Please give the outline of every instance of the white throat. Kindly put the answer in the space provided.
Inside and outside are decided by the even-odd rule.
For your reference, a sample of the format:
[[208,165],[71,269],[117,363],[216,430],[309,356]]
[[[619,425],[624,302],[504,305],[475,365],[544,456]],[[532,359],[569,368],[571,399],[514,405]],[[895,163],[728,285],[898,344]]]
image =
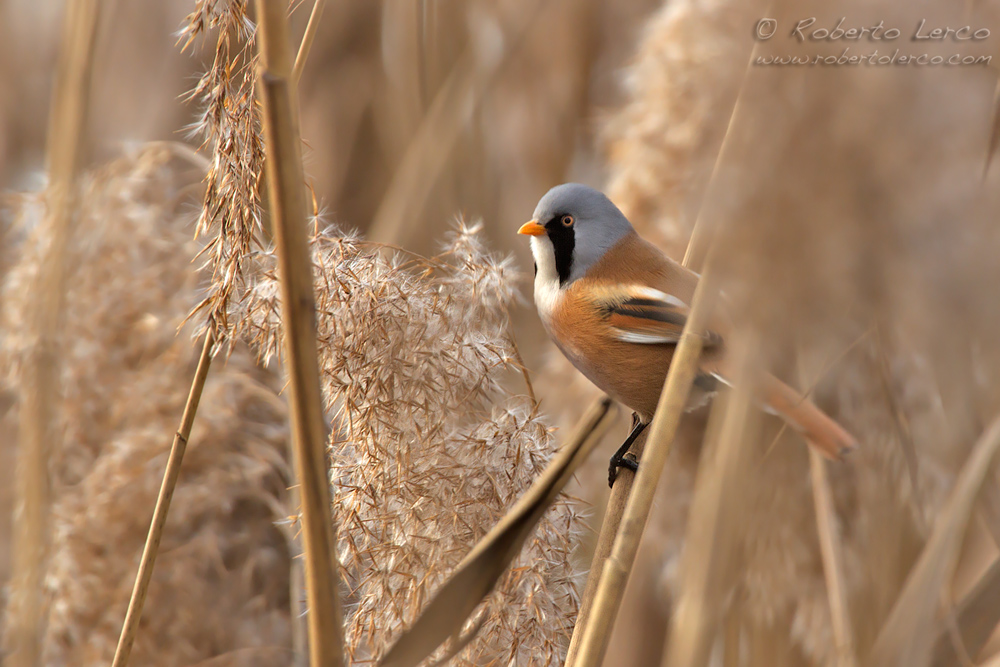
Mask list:
[[560,283],[558,273],[556,269],[554,248],[548,236],[531,236],[530,243],[536,267],[536,273],[534,281],[534,297],[537,309],[546,325],[558,302],[560,295]]

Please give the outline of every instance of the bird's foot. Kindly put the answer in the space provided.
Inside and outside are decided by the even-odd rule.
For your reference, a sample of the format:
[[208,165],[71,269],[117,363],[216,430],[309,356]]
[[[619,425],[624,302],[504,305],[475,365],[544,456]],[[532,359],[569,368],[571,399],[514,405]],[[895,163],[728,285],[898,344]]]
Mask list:
[[609,487],[613,487],[617,474],[619,468],[626,468],[634,472],[638,470],[638,461],[636,457],[628,453],[631,446],[647,425],[640,420],[637,414],[633,414],[633,419],[632,428],[629,435],[623,443],[611,458],[609,464]]
[[620,455],[617,453],[610,458],[609,465],[609,473],[608,477],[609,483],[609,487],[613,487],[615,480],[616,480],[619,468],[625,468],[637,473],[638,468],[638,462],[632,454],[628,453]]

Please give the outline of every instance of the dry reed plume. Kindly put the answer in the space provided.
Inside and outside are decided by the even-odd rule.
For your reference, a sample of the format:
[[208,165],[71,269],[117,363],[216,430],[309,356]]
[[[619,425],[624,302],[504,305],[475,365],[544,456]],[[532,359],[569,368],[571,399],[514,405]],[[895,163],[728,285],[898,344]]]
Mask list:
[[247,1],[198,0],[180,32],[179,40],[185,50],[197,40],[215,30],[215,48],[212,62],[187,96],[200,107],[197,120],[189,129],[193,135],[200,136],[211,154],[202,210],[197,223],[198,234],[209,238],[205,250],[213,270],[213,288],[198,308],[207,311],[214,323],[218,340],[239,339],[239,331],[232,331],[227,316],[229,299],[240,297],[245,285],[248,256],[266,243],[261,200],[264,155],[260,116],[255,91],[257,57],[254,44],[257,29],[249,17]]
[[[320,236],[314,241],[324,385],[337,426],[333,439],[335,508],[347,536],[341,555],[350,590],[348,634],[355,659],[374,656],[419,608],[474,541],[488,529],[545,465],[552,438],[529,398],[502,388],[505,380],[521,381],[505,312],[513,297],[511,262],[491,259],[474,229],[461,226],[442,255],[426,260],[403,255],[389,257],[351,237]],[[200,249],[187,239],[180,201],[195,174],[179,177],[173,147],[156,146],[113,165],[88,184],[81,234],[88,241],[73,253],[68,332],[73,340],[64,442],[55,461],[60,495],[57,505],[59,555],[49,570],[53,613],[46,644],[49,663],[93,664],[111,659],[135,564],[156,490],[166,443],[196,357],[188,338],[174,333],[205,288],[189,263]],[[288,646],[288,543],[274,523],[285,514],[284,409],[275,399],[267,376],[247,368],[239,345],[227,365],[212,372],[178,488],[133,659],[142,664],[169,664],[257,646]],[[565,648],[576,602],[570,553],[579,518],[569,501],[560,501],[486,606],[482,637],[465,650],[465,665],[502,657],[556,665]],[[257,277],[240,318],[264,357],[274,355],[280,342],[276,280],[270,272]],[[8,274],[4,296],[8,354],[16,358],[18,324],[29,304],[11,298],[36,270],[37,235],[24,241],[19,264]],[[230,610],[214,622],[173,612],[188,606]],[[20,204],[24,216],[38,210],[31,199]],[[204,583],[215,580],[227,593]],[[107,346],[114,354],[93,355]],[[263,252],[261,265],[274,261]],[[7,380],[17,390],[16,373]]]
[[[513,297],[510,260],[498,261],[485,252],[475,227],[460,226],[443,253],[429,260],[397,253],[388,258],[356,238],[322,234],[314,241],[321,370],[328,409],[337,416],[331,442],[336,516],[342,532],[341,560],[350,594],[347,599],[348,643],[352,661],[370,660],[383,650],[402,625],[413,620],[439,583],[541,470],[551,451],[551,434],[528,398],[504,388],[503,379],[517,369],[505,312]],[[577,603],[570,555],[578,518],[571,504],[563,499],[542,524],[522,556],[480,613],[487,618],[479,639],[461,654],[457,664],[478,664],[481,659],[497,659],[557,664],[565,647]],[[269,272],[250,291],[244,325],[265,361],[280,350],[276,282]]]

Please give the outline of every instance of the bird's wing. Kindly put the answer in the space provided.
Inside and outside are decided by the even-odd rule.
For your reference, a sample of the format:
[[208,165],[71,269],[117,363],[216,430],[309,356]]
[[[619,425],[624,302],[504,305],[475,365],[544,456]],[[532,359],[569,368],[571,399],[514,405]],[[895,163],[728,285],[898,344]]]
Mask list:
[[[680,340],[690,309],[681,299],[645,285],[625,285],[603,286],[592,293],[600,313],[610,327],[613,335],[621,341],[640,344],[675,344]],[[709,332],[706,338],[706,346],[716,345],[720,340],[716,334]]]

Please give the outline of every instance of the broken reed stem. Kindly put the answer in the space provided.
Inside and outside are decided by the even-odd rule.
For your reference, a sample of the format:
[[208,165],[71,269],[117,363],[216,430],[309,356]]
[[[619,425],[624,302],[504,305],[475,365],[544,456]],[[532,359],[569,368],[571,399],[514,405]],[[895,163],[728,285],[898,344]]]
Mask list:
[[316,0],[310,15],[294,64],[291,77],[292,85],[297,88],[307,59],[316,35],[325,6],[327,0]]
[[[818,539],[831,619],[831,626],[836,653],[835,662],[836,667],[856,667],[857,660],[849,609],[847,602],[847,589],[844,577],[843,560],[840,541],[838,535],[832,489],[824,459],[813,447],[809,447],[811,485],[813,494]],[[819,374],[814,382],[808,382],[806,373],[801,365],[803,355],[800,349],[797,356],[800,363],[799,374],[803,386],[815,387],[823,373]],[[892,401],[887,382],[888,375],[883,375],[883,388],[887,393],[887,400]],[[918,488],[913,477],[913,488]],[[877,325],[874,334],[878,338]],[[879,370],[888,371],[887,367]]]
[[843,574],[843,564],[839,541],[836,536],[835,515],[831,488],[825,463],[821,455],[812,448],[809,448],[810,462],[810,470],[822,562],[830,609],[832,628],[837,657],[836,662],[837,667],[853,667],[857,664],[847,599],[846,585]]
[[602,664],[613,625],[621,604],[629,574],[633,565],[658,482],[676,434],[696,373],[703,345],[703,333],[708,319],[711,270],[710,264],[698,283],[688,319],[670,365],[654,418],[649,428],[648,445],[638,470],[611,553],[605,561],[587,626],[583,630],[577,665],[584,667],[597,667]]
[[141,617],[173,494],[177,484],[183,459],[211,364],[214,345],[213,327],[210,323],[205,335],[203,346],[178,429],[174,436],[163,478],[142,554],[134,586],[114,657],[112,667],[125,667],[128,662],[140,624]]
[[307,238],[305,192],[295,86],[291,81],[292,63],[287,21],[287,4],[279,0],[257,0],[262,71],[259,80],[262,94],[268,199],[279,264],[284,345],[295,465],[301,497],[309,635],[310,664],[314,667],[338,667],[344,663],[343,634],[338,587],[339,565],[336,558],[334,525],[332,521],[328,466],[325,448],[326,429],[320,389],[312,264]]
[[48,467],[50,443],[55,439],[55,407],[59,402],[58,338],[65,297],[65,266],[77,198],[77,183],[83,149],[99,13],[98,0],[69,0],[63,20],[62,41],[48,126],[46,163],[49,181],[47,196],[48,215],[40,232],[48,241],[41,260],[39,278],[34,286],[36,310],[31,317],[31,332],[34,342],[24,361],[22,385],[24,389],[19,416],[19,444],[17,464],[17,484],[11,600],[16,601],[8,618],[9,654],[5,663],[15,667],[34,667],[42,662],[42,641],[46,625],[43,583],[48,548],[50,491]]
[[671,621],[663,665],[674,667],[707,667],[719,625],[724,619],[724,602],[736,568],[735,557],[740,536],[739,523],[749,477],[750,461],[759,426],[754,398],[760,375],[756,353],[759,348],[759,337],[751,334],[729,342],[729,352],[734,370],[733,389],[720,401],[715,401],[706,444],[700,458],[686,530],[680,569],[681,589]]

